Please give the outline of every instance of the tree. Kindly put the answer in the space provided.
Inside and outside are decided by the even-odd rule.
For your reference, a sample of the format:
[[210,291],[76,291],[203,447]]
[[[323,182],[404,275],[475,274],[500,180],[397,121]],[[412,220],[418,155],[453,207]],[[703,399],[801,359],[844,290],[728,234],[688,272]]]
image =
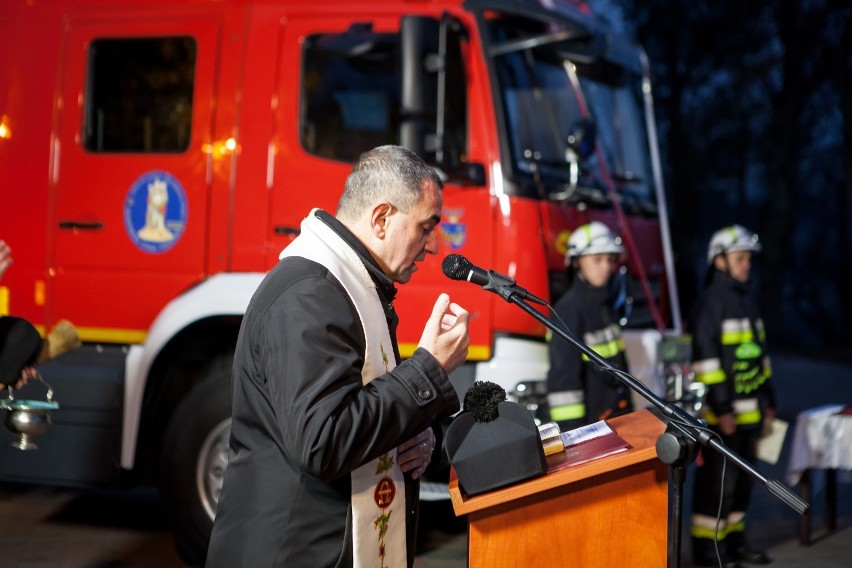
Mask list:
[[[844,293],[852,274],[852,102],[850,79],[852,72],[852,9],[838,1],[794,2],[775,0],[761,3],[696,0],[612,0],[623,8],[639,42],[645,46],[653,67],[657,111],[666,179],[672,198],[672,232],[677,254],[698,272],[706,266],[704,252],[710,232],[735,221],[758,231],[765,246],[758,275],[765,316],[772,340],[812,348],[842,345],[852,337],[852,297]],[[817,266],[840,268],[820,271]],[[686,301],[690,292],[681,290]]]

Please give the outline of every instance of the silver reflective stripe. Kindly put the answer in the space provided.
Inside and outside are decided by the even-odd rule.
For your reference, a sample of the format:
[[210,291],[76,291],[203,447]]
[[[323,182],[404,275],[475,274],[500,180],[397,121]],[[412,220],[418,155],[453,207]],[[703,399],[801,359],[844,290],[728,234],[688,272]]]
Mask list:
[[573,404],[584,403],[584,390],[573,390],[571,391],[562,391],[548,394],[547,398],[549,403],[552,407]]
[[590,345],[604,344],[621,337],[621,331],[619,326],[615,324],[611,324],[603,329],[591,332],[586,332],[584,335],[585,342]]
[[748,318],[737,318],[735,319],[729,319],[723,320],[722,325],[722,329],[723,333],[739,332],[744,331],[751,331],[750,323]]
[[733,408],[735,414],[742,414],[748,412],[752,412],[758,410],[758,400],[755,398],[746,399],[734,400],[732,404]]
[[[703,515],[697,513],[693,513],[691,521],[693,526],[701,527],[705,529],[715,529],[716,525],[716,517],[709,516]],[[720,523],[720,528],[724,528],[727,522],[723,519]]]
[[718,370],[721,368],[721,362],[719,358],[711,358],[697,361],[692,364],[692,369],[696,374],[705,373]]

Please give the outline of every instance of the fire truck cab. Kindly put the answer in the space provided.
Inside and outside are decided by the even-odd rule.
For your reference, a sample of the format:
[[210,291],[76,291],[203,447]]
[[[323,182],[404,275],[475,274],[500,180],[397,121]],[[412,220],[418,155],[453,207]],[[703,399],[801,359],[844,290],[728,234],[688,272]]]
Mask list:
[[658,341],[680,328],[646,60],[643,51],[578,2],[563,0],[174,0],[9,0],[0,14],[0,235],[14,250],[14,265],[0,282],[0,313],[26,317],[45,333],[61,318],[76,324],[85,345],[40,369],[61,405],[35,453],[0,445],[0,479],[75,485],[159,485],[174,525],[179,550],[190,563],[202,561],[227,460],[232,352],[244,310],[257,284],[298,232],[300,222],[314,206],[333,212],[352,162],[364,151],[381,144],[402,144],[416,151],[440,171],[445,181],[440,255],[430,259],[398,296],[402,356],[413,353],[434,298],[443,290],[472,313],[470,361],[452,377],[461,396],[474,379],[498,382],[517,400],[540,391],[548,367],[545,328],[501,298],[441,274],[441,258],[452,252],[513,278],[535,295],[555,300],[564,288],[564,252],[571,230],[590,220],[602,220],[624,237],[628,252],[621,297],[632,373],[650,383],[658,378]]

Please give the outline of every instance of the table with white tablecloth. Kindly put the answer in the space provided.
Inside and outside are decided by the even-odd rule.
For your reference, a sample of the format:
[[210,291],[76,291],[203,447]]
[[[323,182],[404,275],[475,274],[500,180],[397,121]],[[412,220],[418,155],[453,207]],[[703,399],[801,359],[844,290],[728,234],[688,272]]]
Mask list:
[[[787,473],[788,480],[792,485],[799,484],[799,494],[802,499],[809,502],[811,495],[811,474],[814,469],[821,469],[825,471],[826,485],[826,528],[832,532],[836,527],[836,507],[837,495],[836,482],[837,470],[852,470],[852,416],[848,406],[841,404],[831,404],[803,411],[797,417]],[[800,543],[804,545],[810,544],[811,515],[809,511],[802,516],[800,531]]]

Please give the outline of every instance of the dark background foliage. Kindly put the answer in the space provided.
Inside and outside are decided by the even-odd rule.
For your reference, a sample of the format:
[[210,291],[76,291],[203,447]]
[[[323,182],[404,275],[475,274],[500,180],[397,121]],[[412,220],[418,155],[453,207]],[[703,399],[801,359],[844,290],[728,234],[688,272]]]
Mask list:
[[702,287],[706,270],[706,247],[711,234],[718,228],[737,222],[758,233],[764,246],[755,263],[754,278],[771,346],[823,357],[852,358],[852,225],[852,5],[845,1],[769,0],[754,3],[735,0],[592,0],[591,6],[644,46],[652,67],[655,104],[681,298],[685,315]]

